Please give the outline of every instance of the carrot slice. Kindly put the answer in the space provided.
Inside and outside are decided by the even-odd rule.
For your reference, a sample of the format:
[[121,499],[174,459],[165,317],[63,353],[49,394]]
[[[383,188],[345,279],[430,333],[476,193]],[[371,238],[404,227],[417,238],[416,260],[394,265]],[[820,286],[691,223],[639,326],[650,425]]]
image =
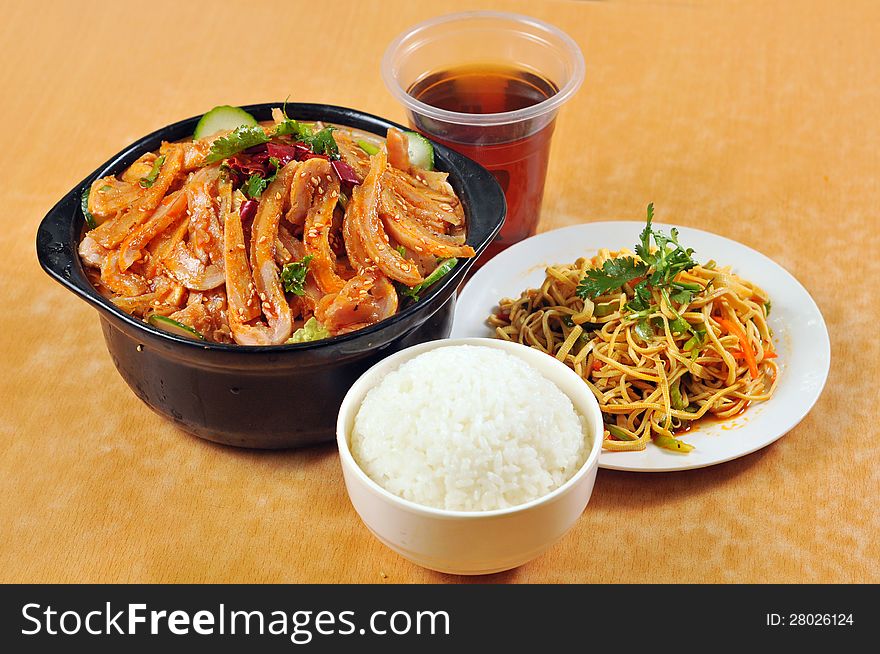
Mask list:
[[726,319],[718,318],[715,320],[729,333],[737,337],[740,343],[744,357],[749,369],[752,379],[757,379],[758,375],[758,370],[754,352],[751,348],[745,333],[738,324]]

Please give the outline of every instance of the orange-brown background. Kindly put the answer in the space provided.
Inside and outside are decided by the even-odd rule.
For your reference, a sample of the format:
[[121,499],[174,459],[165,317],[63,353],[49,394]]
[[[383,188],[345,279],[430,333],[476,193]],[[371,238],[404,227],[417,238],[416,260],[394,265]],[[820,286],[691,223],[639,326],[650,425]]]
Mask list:
[[[832,367],[826,390],[812,413],[791,434],[757,454],[709,469],[656,476],[600,471],[592,501],[573,532],[547,554],[517,570],[488,579],[519,582],[878,582],[878,403],[880,144],[880,4],[873,2],[572,2],[532,0],[481,3],[480,7],[526,12],[560,25],[580,43],[587,61],[587,82],[557,123],[541,230],[592,220],[638,219],[652,200],[661,219],[714,231],[758,249],[789,269],[815,296],[832,336]],[[347,499],[334,446],[288,452],[246,452],[211,445],[183,434],[145,408],[118,377],[104,348],[95,313],[40,272],[33,251],[37,223],[58,198],[113,153],[150,130],[217,105],[290,99],[349,105],[398,120],[404,115],[380,82],[379,63],[385,44],[404,27],[432,15],[478,6],[468,2],[173,2],[6,2],[0,27],[0,208],[0,581],[277,582],[285,581],[444,582],[460,580],[419,569],[382,547],[362,526]]]

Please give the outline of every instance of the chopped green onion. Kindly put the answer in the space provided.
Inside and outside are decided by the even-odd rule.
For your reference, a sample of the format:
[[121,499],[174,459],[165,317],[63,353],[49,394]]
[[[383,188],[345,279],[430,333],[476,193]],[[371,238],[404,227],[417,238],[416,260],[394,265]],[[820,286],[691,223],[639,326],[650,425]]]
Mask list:
[[682,334],[687,333],[690,329],[690,324],[680,316],[669,323],[670,330],[676,334]]
[[357,145],[365,152],[369,155],[372,156],[376,154],[380,151],[378,147],[364,140],[358,140]]
[[653,339],[655,335],[654,329],[647,320],[643,318],[636,323],[634,330],[641,339],[647,343]]
[[615,301],[607,303],[601,303],[595,305],[593,315],[596,317],[605,317],[614,313],[619,309],[619,305],[614,307]]
[[653,442],[658,446],[662,448],[685,453],[692,451],[694,447],[675,438],[669,437],[661,434],[654,437]]
[[686,409],[686,405],[681,394],[680,387],[681,378],[679,377],[670,387],[670,402],[673,409],[680,410]]
[[149,174],[139,180],[140,186],[144,188],[150,188],[155,182],[165,161],[165,156],[163,155],[156,158]]
[[620,440],[629,441],[637,440],[637,438],[631,435],[626,431],[616,426],[611,424],[605,423],[605,427],[609,432],[613,436]]

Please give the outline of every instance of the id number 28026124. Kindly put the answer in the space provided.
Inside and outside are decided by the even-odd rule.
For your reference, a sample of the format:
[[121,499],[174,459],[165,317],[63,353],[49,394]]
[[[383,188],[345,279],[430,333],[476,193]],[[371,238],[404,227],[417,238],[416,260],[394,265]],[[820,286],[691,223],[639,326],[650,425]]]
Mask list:
[[853,613],[792,613],[788,614],[770,613],[766,613],[766,626],[852,626],[854,622]]

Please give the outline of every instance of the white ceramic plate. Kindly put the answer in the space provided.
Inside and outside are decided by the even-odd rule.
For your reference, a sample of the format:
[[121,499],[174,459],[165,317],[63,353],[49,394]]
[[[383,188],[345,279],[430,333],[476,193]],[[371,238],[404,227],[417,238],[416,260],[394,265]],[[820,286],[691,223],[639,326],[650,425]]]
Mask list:
[[[813,299],[794,277],[767,257],[739,243],[701,230],[679,227],[681,244],[695,249],[695,259],[703,262],[713,259],[721,266],[732,265],[733,271],[767,290],[773,304],[769,320],[779,355],[780,379],[776,392],[769,401],[754,405],[738,417],[726,421],[701,423],[684,438],[696,448],[686,455],[650,445],[644,452],[602,452],[599,464],[602,468],[643,472],[684,470],[717,464],[751,453],[772,443],[797,425],[809,411],[821,394],[830,366],[830,342],[823,318]],[[457,302],[451,338],[492,336],[492,330],[485,322],[502,297],[518,297],[524,289],[540,287],[546,265],[574,262],[578,257],[595,255],[600,247],[612,249],[633,248],[645,223],[632,221],[587,223],[544,233],[512,246],[491,260],[470,279]],[[666,233],[673,226],[654,224]]]

